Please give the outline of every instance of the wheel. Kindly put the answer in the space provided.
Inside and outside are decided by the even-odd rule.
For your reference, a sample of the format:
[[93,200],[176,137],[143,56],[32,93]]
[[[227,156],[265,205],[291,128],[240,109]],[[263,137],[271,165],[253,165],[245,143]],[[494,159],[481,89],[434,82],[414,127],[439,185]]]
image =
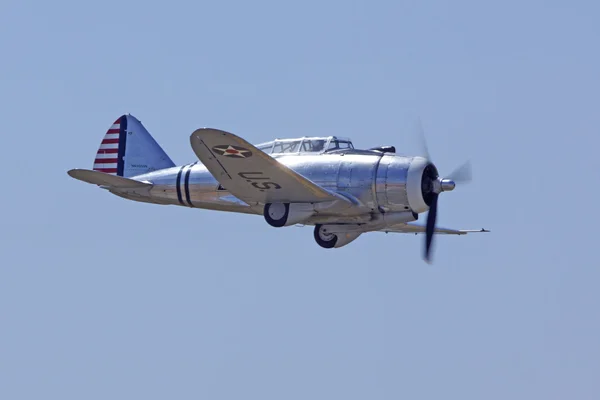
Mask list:
[[324,248],[328,249],[333,248],[336,244],[338,239],[337,235],[331,233],[327,233],[323,231],[323,226],[319,224],[315,226],[314,233],[314,237],[317,244]]
[[268,224],[274,227],[281,227],[285,226],[288,218],[289,212],[289,203],[267,203],[264,208],[264,217]]

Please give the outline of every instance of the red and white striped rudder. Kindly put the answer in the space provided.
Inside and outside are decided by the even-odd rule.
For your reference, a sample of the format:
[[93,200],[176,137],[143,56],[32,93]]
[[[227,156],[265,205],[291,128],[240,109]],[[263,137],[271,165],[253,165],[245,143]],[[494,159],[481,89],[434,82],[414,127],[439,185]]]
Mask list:
[[119,148],[119,143],[121,127],[121,121],[124,117],[123,115],[113,123],[106,133],[97,152],[93,167],[93,170],[114,175],[118,175]]

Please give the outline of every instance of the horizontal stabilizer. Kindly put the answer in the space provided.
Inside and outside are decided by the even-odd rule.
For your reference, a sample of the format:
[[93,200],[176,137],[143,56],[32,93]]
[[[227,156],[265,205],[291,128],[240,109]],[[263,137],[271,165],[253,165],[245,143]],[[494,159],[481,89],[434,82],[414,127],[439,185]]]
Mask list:
[[146,188],[150,188],[152,184],[135,180],[97,171],[82,169],[73,169],[68,171],[69,175],[74,178],[91,184],[94,184],[112,189],[125,189]]

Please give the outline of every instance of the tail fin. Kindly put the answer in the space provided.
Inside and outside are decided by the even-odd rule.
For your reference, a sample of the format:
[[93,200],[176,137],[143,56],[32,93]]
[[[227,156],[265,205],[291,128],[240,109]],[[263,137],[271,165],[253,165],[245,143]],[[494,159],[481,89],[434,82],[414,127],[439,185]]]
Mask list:
[[105,134],[95,158],[93,170],[123,177],[129,177],[142,174],[156,170],[176,166],[173,162],[153,138],[138,119],[128,114],[117,119]]

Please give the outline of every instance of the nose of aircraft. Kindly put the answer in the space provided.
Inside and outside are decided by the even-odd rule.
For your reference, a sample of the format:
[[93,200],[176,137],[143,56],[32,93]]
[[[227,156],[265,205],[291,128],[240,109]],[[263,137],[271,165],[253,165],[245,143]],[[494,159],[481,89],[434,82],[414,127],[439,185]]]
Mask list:
[[456,185],[454,181],[450,179],[441,179],[441,187],[442,191],[453,191]]

